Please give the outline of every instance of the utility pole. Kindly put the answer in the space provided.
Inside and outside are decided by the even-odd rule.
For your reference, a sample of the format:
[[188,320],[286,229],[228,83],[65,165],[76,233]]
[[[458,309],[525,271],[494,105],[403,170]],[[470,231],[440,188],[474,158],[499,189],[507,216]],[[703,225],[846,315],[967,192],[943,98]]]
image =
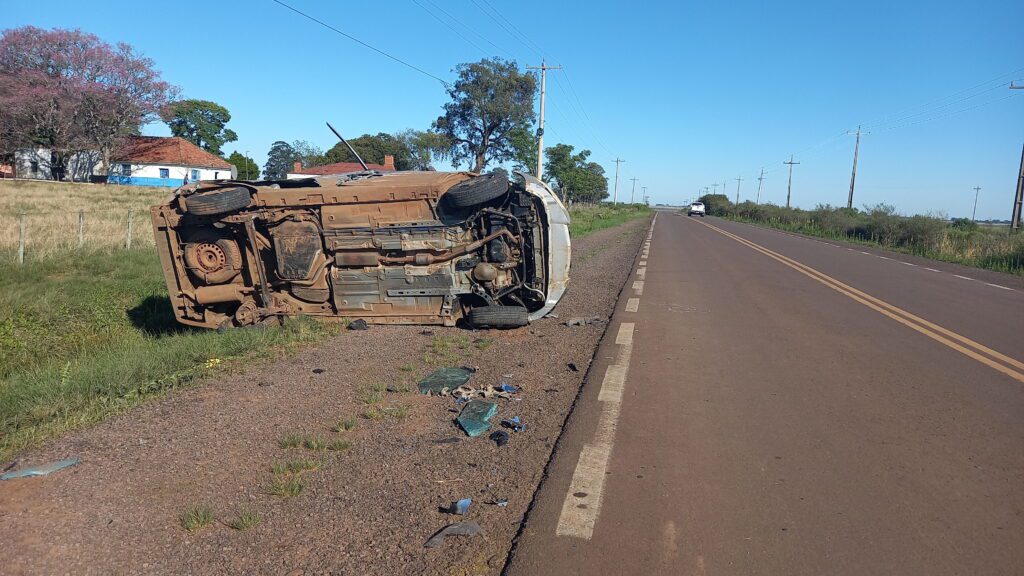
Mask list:
[[615,161],[616,165],[615,176],[614,189],[613,200],[613,204],[617,204],[617,190],[619,178],[619,165],[625,161],[618,158],[617,157]]
[[762,167],[760,175],[758,178],[759,183],[758,186],[758,190],[756,200],[756,204],[760,205],[759,204],[759,200],[763,182],[764,178],[763,173],[764,175],[764,168]]
[[850,187],[848,198],[847,208],[852,209],[856,175],[859,152],[859,143],[861,132],[861,127],[859,124],[856,133],[856,139]]
[[790,208],[791,195],[792,179],[792,173],[794,165],[800,164],[800,162],[793,162],[793,155],[791,155],[791,160],[783,163],[789,165],[789,175],[787,191],[787,198],[786,207]]
[[642,197],[645,201],[645,204],[647,198],[646,191],[647,187],[645,186],[643,187],[642,188]]
[[630,204],[633,204],[634,200],[635,188],[635,184],[638,179],[639,178],[634,177],[630,180],[632,180],[632,184],[631,199]]
[[[1022,208],[1024,204],[1024,150],[1022,150],[1022,154],[1013,209],[1011,219],[1011,230],[1020,230],[1022,223]],[[1024,89],[1024,86],[1018,86],[1011,82],[1010,89],[1017,90]]]
[[972,214],[972,222],[976,221],[976,213],[978,198],[979,193],[981,188],[980,186],[977,186],[973,188],[976,192],[976,195],[974,204],[974,208]]
[[541,71],[540,113],[539,117],[538,134],[538,149],[537,172],[536,177],[542,180],[543,164],[543,152],[544,148],[543,144],[544,128],[545,105],[546,83],[546,70],[559,70],[562,66],[547,66],[543,59],[540,67],[526,67],[528,69]]
[[718,184],[716,183],[715,183],[712,185],[714,190],[714,194],[717,194],[717,188]]
[[245,180],[249,180],[248,168],[249,164],[249,150],[246,150],[245,153]]
[[740,184],[743,180],[743,178],[739,177],[736,178],[737,184],[736,201],[736,205],[739,205]]

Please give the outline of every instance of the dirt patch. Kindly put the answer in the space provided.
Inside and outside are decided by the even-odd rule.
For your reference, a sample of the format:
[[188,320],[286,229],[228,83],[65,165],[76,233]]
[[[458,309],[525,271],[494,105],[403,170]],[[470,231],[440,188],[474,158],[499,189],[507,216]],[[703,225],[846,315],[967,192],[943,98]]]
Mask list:
[[[574,247],[582,263],[575,267],[570,290],[556,310],[560,319],[545,319],[524,330],[505,332],[436,328],[375,326],[366,332],[348,331],[323,345],[276,364],[224,377],[201,388],[178,393],[21,457],[19,467],[77,455],[83,463],[47,478],[3,482],[0,492],[0,553],[5,559],[4,573],[223,573],[462,574],[497,573],[501,569],[604,326],[565,327],[562,322],[571,316],[609,316],[648,225],[646,218],[587,236]],[[516,415],[528,426],[500,448],[483,436],[470,440],[453,424],[458,410],[453,399],[417,395],[414,382],[440,364],[477,366],[469,385],[499,385],[506,374],[508,383],[524,388],[514,400],[500,400],[494,424]],[[437,549],[423,549],[427,538],[445,525],[462,520],[479,522],[484,533],[471,539],[457,536]],[[183,527],[183,513],[207,505],[217,520],[190,532]],[[466,517],[439,512],[461,497],[474,499]],[[303,487],[279,490],[289,478]],[[246,530],[231,528],[244,513]],[[509,499],[506,507],[487,503],[494,499]]]

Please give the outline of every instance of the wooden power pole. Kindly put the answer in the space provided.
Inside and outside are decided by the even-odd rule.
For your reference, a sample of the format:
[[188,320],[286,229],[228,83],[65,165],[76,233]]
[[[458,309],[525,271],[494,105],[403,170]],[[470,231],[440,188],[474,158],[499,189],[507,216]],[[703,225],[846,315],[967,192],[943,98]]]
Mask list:
[[[1024,150],[1022,150],[1022,154],[1018,177],[1017,185],[1011,219],[1011,230],[1020,230],[1022,223],[1022,205],[1024,205]],[[1024,86],[1018,86],[1011,82],[1010,89],[1024,89]]]
[[787,192],[787,198],[786,207],[790,208],[791,197],[792,177],[793,166],[801,163],[797,162],[793,162],[793,154],[790,160],[782,163],[789,165],[789,174]]
[[976,219],[976,212],[978,200],[978,197],[980,192],[981,186],[977,186],[973,188],[976,192],[976,195],[974,203],[974,206],[972,214],[972,222],[977,220]]
[[743,178],[739,177],[736,178],[737,184],[736,200],[735,204],[737,205],[739,204],[740,184],[742,182]]
[[631,178],[632,182],[631,199],[630,204],[633,204],[634,202],[635,188],[635,184],[638,179],[637,177],[633,177],[632,180]]
[[615,162],[616,166],[614,186],[613,201],[613,205],[617,203],[617,190],[619,178],[619,165],[625,161],[616,157]]

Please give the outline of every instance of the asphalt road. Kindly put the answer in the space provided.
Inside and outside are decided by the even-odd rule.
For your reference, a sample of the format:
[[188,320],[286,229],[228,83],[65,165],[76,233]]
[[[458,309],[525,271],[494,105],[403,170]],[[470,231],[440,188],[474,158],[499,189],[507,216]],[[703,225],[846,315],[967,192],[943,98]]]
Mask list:
[[655,221],[648,256],[639,255],[609,328],[506,568],[511,575],[564,574],[1024,574],[1024,301],[1020,279],[880,252],[851,248],[709,218],[696,220],[663,211]]

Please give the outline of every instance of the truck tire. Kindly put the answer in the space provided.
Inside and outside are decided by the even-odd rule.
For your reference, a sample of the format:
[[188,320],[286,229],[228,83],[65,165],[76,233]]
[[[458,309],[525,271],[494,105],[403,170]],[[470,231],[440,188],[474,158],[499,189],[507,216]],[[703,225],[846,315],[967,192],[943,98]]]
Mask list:
[[444,195],[453,206],[460,208],[466,208],[489,202],[502,196],[508,191],[509,183],[507,174],[501,169],[488,174],[475,177],[452,186]]
[[475,328],[516,328],[526,326],[528,322],[528,312],[525,307],[517,306],[482,306],[471,309],[467,320]]
[[199,216],[213,216],[233,212],[249,206],[252,200],[250,191],[243,187],[230,187],[201,192],[189,196],[184,199],[185,209],[188,213]]
[[234,239],[223,236],[211,230],[199,230],[188,238],[183,250],[183,256],[186,267],[190,273],[204,284],[208,285],[223,284],[235,278],[241,270],[243,264],[241,251],[237,243]]

